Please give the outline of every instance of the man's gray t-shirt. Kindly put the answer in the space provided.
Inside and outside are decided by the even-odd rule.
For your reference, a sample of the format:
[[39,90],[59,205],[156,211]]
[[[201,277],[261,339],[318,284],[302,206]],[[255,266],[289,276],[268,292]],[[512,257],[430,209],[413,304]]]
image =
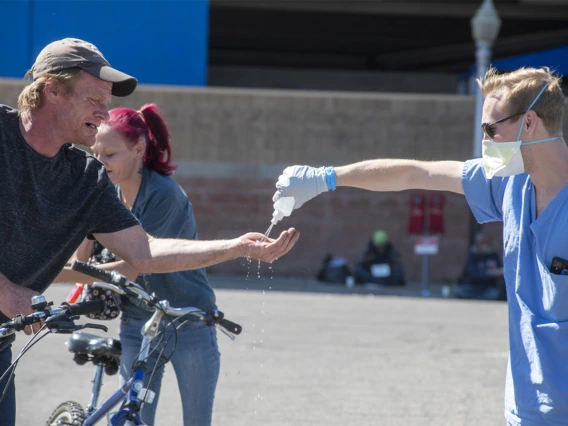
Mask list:
[[[107,175],[103,165],[92,156],[70,144],[64,145],[54,157],[46,157],[38,153],[27,144],[19,128],[19,111],[0,104],[0,272],[12,282],[42,293],[49,286],[86,236],[95,233],[112,233],[140,224],[117,197],[115,189]],[[7,319],[0,313],[0,323]]]

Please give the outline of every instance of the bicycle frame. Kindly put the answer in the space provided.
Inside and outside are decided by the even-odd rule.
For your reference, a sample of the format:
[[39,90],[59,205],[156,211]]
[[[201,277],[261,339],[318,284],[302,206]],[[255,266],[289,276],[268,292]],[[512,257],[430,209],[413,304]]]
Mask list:
[[96,409],[95,408],[102,383],[102,367],[98,366],[96,375],[93,386],[93,393],[89,410],[95,409],[84,422],[82,426],[90,426],[95,424],[111,411],[122,399],[123,402],[120,409],[109,419],[109,425],[114,426],[125,420],[131,418],[134,413],[134,425],[141,426],[145,424],[140,420],[139,411],[143,401],[149,393],[149,391],[144,392],[143,398],[140,398],[140,394],[143,389],[146,362],[150,349],[150,343],[154,337],[158,334],[159,326],[163,316],[163,312],[156,310],[152,316],[146,323],[142,329],[143,338],[137,366],[129,380],[116,392],[104,402],[100,408]]
[[[241,326],[226,319],[221,311],[206,312],[194,307],[175,308],[170,306],[167,300],[158,300],[155,296],[148,293],[138,284],[129,280],[115,271],[105,271],[84,263],[75,261],[72,268],[78,271],[105,281],[106,282],[94,282],[93,286],[109,289],[120,295],[133,295],[144,301],[154,309],[153,315],[144,325],[141,330],[142,340],[140,353],[127,382],[97,408],[98,400],[107,363],[101,359],[97,363],[97,368],[92,390],[91,399],[86,411],[77,403],[73,401],[68,401],[62,404],[63,410],[54,412],[51,418],[60,423],[62,415],[76,419],[81,418],[81,426],[90,426],[95,424],[107,415],[110,426],[116,426],[127,420],[138,426],[144,426],[140,416],[141,407],[145,403],[152,403],[155,396],[154,392],[144,388],[144,382],[150,350],[150,343],[160,332],[160,327],[163,317],[172,318],[171,322],[166,325],[178,327],[184,322],[176,326],[174,318],[179,318],[183,321],[190,316],[202,321],[209,326],[214,326],[232,340],[243,330]],[[111,410],[122,402],[120,409],[111,415]],[[72,404],[73,410],[67,408],[67,404]]]
[[[120,401],[122,401],[129,392],[135,379],[132,377],[123,386],[104,402],[102,406],[90,414],[88,418],[84,421],[83,426],[90,426],[95,424],[111,411]],[[125,413],[123,408],[111,418],[111,425],[116,425],[118,420],[126,418],[131,413],[129,411]],[[135,424],[138,425],[143,425],[138,417]],[[121,416],[117,418],[115,417],[121,412],[123,412]],[[142,381],[143,379],[143,371],[142,373]],[[127,402],[125,401],[123,405]]]

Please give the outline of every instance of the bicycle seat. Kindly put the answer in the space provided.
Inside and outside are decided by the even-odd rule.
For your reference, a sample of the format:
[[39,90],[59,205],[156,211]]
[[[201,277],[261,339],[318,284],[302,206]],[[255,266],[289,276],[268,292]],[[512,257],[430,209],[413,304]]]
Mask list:
[[121,345],[120,341],[112,338],[99,336],[80,332],[74,332],[68,341],[67,344],[69,351],[78,354],[87,355],[91,355],[95,357],[100,357],[119,358],[121,354]]

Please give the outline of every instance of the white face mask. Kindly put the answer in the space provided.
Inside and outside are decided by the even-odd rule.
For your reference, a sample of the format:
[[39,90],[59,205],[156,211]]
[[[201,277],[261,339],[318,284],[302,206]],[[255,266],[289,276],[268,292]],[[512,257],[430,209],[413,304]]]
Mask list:
[[561,136],[532,141],[523,143],[520,138],[527,112],[531,109],[549,84],[548,82],[541,90],[535,99],[524,114],[521,123],[516,142],[494,142],[490,140],[482,140],[482,160],[486,178],[490,180],[493,176],[504,177],[524,173],[524,164],[521,152],[521,146],[561,139]]
[[520,151],[521,141],[513,142],[505,142],[499,143],[488,140],[482,140],[482,151],[483,165],[485,172],[486,178],[490,180],[493,176],[504,177],[524,173],[524,162]]

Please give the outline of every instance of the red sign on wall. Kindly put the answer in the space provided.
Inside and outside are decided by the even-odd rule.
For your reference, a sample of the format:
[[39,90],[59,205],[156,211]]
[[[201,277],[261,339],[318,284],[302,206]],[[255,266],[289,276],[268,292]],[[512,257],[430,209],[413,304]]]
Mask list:
[[408,230],[408,235],[440,235],[444,233],[444,206],[445,198],[443,194],[439,193],[431,193],[427,205],[425,195],[418,193],[412,193],[410,199],[410,212]]
[[412,193],[410,199],[410,214],[408,230],[409,235],[421,235],[424,233],[425,217],[425,211],[426,203],[425,196],[419,193]]
[[444,233],[444,215],[443,211],[444,203],[444,195],[437,193],[431,193],[429,201],[429,233],[432,235],[440,234],[440,235]]

